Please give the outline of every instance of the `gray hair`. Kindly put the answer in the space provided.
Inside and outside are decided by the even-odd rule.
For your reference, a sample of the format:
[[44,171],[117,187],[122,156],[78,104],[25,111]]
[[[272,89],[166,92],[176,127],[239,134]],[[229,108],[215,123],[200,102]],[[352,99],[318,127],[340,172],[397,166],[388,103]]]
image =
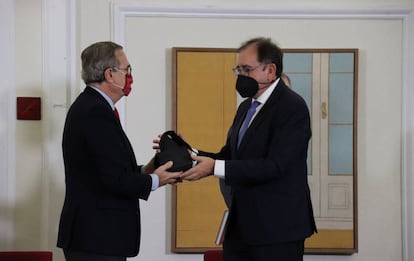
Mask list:
[[82,68],[81,76],[85,84],[96,82],[100,82],[104,81],[104,73],[107,68],[119,67],[119,62],[115,55],[115,50],[121,50],[124,48],[122,46],[110,41],[106,41],[104,42],[98,42],[91,45],[84,49],[81,54]]

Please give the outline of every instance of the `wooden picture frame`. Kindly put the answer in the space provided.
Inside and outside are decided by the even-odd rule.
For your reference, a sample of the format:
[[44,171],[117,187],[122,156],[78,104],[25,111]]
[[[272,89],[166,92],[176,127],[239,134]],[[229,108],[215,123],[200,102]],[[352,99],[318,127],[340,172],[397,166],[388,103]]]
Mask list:
[[[292,81],[292,88],[303,96],[308,103],[311,113],[313,134],[309,160],[310,171],[309,178],[315,215],[319,232],[305,241],[305,254],[352,254],[358,252],[357,191],[357,115],[358,49],[284,49],[285,70]],[[182,135],[194,147],[209,151],[218,151],[225,142],[226,135],[240,99],[234,90],[235,78],[231,71],[236,61],[236,49],[228,48],[188,48],[174,47],[172,51],[173,68],[172,72],[173,88],[172,114],[173,129]],[[196,182],[185,182],[173,187],[172,196],[172,251],[178,253],[201,253],[211,249],[221,249],[214,244],[223,213],[226,208],[220,193],[217,179],[212,176]],[[346,133],[350,146],[343,152],[335,152],[335,148],[344,144],[334,138],[337,134]],[[340,101],[335,98],[339,95],[345,95]],[[346,158],[342,161],[338,161],[338,157]],[[336,115],[337,121],[330,119]],[[332,215],[338,215],[334,218],[328,218]]]

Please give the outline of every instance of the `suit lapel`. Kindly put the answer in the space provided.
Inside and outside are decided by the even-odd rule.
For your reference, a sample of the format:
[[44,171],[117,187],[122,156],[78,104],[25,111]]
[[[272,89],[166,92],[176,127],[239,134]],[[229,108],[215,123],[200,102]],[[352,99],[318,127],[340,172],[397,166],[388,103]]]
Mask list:
[[[284,88],[287,88],[280,80],[278,84],[263,106],[254,118],[250,124],[250,125],[245,134],[243,140],[240,145],[238,150],[242,150],[246,142],[250,137],[253,129],[260,125],[260,124],[269,113],[274,113],[271,108],[274,108],[276,103],[280,96],[281,92],[283,92]],[[246,114],[249,107],[249,105],[244,108],[243,115],[243,116],[238,124],[237,133],[235,133],[236,137],[236,142],[237,140],[237,135],[242,123],[243,123]],[[252,99],[248,99],[250,100],[250,104]]]
[[89,86],[85,87],[85,92],[90,94],[97,98],[103,102],[108,105],[108,114],[109,114],[113,115],[114,121],[118,128],[121,136],[128,149],[129,153],[129,156],[133,164],[132,163],[132,167],[135,171],[136,167],[136,160],[134,152],[131,144],[126,134],[123,129],[119,119],[116,118],[114,113],[113,112],[111,107],[102,95],[95,90]]
[[273,108],[274,108],[277,103],[281,94],[286,86],[284,86],[280,80],[278,84],[266,102],[253,120],[250,126],[250,127],[254,128],[262,122],[265,116],[269,114],[272,109]]

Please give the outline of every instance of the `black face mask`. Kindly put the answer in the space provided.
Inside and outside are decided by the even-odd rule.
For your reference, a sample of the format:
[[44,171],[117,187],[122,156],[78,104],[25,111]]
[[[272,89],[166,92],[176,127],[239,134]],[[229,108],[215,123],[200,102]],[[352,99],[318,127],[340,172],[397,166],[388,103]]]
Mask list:
[[254,79],[250,77],[242,75],[238,75],[236,83],[236,89],[238,92],[243,98],[252,97],[258,92],[259,88],[258,82]]

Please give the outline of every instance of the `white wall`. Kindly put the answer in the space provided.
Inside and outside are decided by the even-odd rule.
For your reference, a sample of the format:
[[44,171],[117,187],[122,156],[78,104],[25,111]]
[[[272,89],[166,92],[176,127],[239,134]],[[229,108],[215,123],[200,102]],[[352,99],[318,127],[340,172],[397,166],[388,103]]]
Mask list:
[[[169,119],[169,96],[171,83],[169,77],[171,60],[168,52],[173,46],[204,47],[234,47],[247,38],[259,35],[267,35],[279,42],[283,48],[360,48],[359,69],[358,138],[360,142],[358,148],[359,157],[358,180],[360,188],[359,193],[359,234],[360,252],[350,257],[307,256],[305,260],[401,260],[401,205],[395,203],[400,201],[400,158],[401,106],[401,80],[402,56],[400,52],[387,52],[387,50],[400,50],[402,43],[402,27],[403,23],[401,19],[334,19],[330,20],[316,19],[259,19],[253,18],[248,20],[235,18],[231,15],[223,15],[227,18],[216,17],[202,18],[208,14],[185,18],[171,10],[165,11],[170,14],[165,17],[147,16],[139,8],[125,7],[126,19],[117,21],[113,32],[124,31],[124,35],[115,40],[125,43],[130,61],[136,73],[135,82],[137,94],[129,97],[126,108],[128,133],[132,133],[136,130],[140,130],[140,134],[132,137],[134,145],[143,156],[150,157],[147,142],[160,130],[169,128],[169,121],[156,121],[142,130],[139,126],[155,119]],[[143,224],[148,223],[150,228],[162,226],[160,231],[143,230],[143,249],[141,256],[144,260],[162,256],[154,256],[160,246],[144,239],[159,232],[160,237],[165,235],[163,223],[152,220],[154,216],[160,216],[159,204],[150,201],[143,215]],[[159,67],[167,63],[166,74],[161,73]],[[149,104],[144,102],[155,98],[162,101]],[[391,77],[380,77],[387,74],[396,76],[397,80]],[[152,112],[150,115],[142,111],[143,107]],[[387,193],[374,193],[378,191],[387,191]],[[382,237],[383,233],[387,235],[386,240]],[[387,151],[387,153],[376,153],[379,151]],[[195,30],[203,33],[194,34]],[[385,67],[383,60],[388,61]],[[384,114],[387,121],[384,125]],[[186,10],[179,10],[182,14]]]
[[2,47],[0,50],[0,57],[2,57],[0,64],[0,236],[0,244],[1,248],[8,249],[13,245],[14,237],[14,219],[13,210],[15,194],[14,191],[14,179],[16,171],[14,165],[15,160],[14,155],[15,126],[14,122],[15,112],[14,108],[9,105],[15,101],[15,60],[14,47],[15,43],[14,11],[14,2],[11,0],[0,1],[0,34],[8,41],[2,41]]
[[[12,122],[16,125],[15,135],[16,135],[15,147],[16,153],[16,170],[15,183],[16,193],[14,209],[14,228],[15,238],[13,243],[18,246],[21,245],[31,249],[37,248],[39,243],[32,238],[41,238],[43,233],[41,229],[42,188],[43,160],[44,159],[42,129],[45,125],[47,121],[27,121],[17,120]],[[15,53],[16,57],[16,96],[42,97],[42,105],[44,105],[42,83],[42,34],[41,11],[42,9],[41,0],[35,0],[33,1],[25,1],[23,8],[21,1],[15,1],[16,5],[16,14],[15,19],[20,22],[16,23],[15,33],[16,37]]]
[[[9,141],[10,132],[1,132],[0,142],[16,146],[1,154],[0,159],[16,150],[16,160],[12,156],[7,167],[0,170],[8,172],[6,178],[2,173],[0,181],[8,181],[10,185],[7,195],[0,194],[0,231],[8,231],[12,242],[0,240],[0,249],[53,249],[56,260],[63,260],[61,251],[55,247],[56,228],[64,191],[60,144],[62,125],[66,108],[83,87],[79,79],[79,55],[81,50],[92,42],[113,39],[124,45],[134,71],[134,90],[124,103],[122,114],[126,130],[134,146],[138,161],[144,162],[152,156],[151,141],[156,134],[170,127],[171,61],[169,49],[175,46],[202,47],[236,47],[247,38],[258,35],[271,36],[284,48],[360,48],[359,64],[358,137],[359,253],[349,256],[306,256],[304,260],[356,260],[360,261],[383,260],[402,260],[403,236],[409,239],[404,253],[413,260],[413,197],[406,184],[414,185],[412,175],[413,121],[409,120],[414,106],[412,63],[406,56],[413,56],[413,18],[407,19],[403,14],[413,12],[412,0],[314,1],[312,5],[303,0],[296,0],[286,4],[282,1],[262,0],[253,4],[249,1],[209,1],[202,4],[184,0],[168,1],[116,1],[119,5],[111,6],[111,0],[71,1],[67,0],[8,1],[0,7],[0,13],[16,9],[16,77],[5,78],[15,84],[16,95],[42,97],[44,118],[37,122],[16,121],[12,112],[1,118],[1,125],[16,126],[16,137]],[[174,254],[170,252],[170,188],[161,188],[150,196],[149,202],[142,202],[143,235],[141,254],[132,260],[203,260],[200,254]],[[14,96],[9,94],[10,99],[2,100],[2,107],[14,107]],[[3,216],[15,216],[11,224],[3,221]],[[402,221],[410,231],[401,233]],[[224,10],[233,11],[231,15],[217,14]],[[6,62],[0,60],[0,68],[6,68]],[[5,27],[0,27],[1,32],[11,32]],[[138,113],[143,108],[151,114]],[[240,14],[240,19],[235,19],[234,14]],[[255,12],[255,17],[245,18]],[[14,41],[5,44],[14,46]],[[269,19],[258,19],[266,15]],[[214,17],[205,19],[206,14]],[[9,88],[7,94],[15,90]],[[329,14],[333,19],[326,19]]]

